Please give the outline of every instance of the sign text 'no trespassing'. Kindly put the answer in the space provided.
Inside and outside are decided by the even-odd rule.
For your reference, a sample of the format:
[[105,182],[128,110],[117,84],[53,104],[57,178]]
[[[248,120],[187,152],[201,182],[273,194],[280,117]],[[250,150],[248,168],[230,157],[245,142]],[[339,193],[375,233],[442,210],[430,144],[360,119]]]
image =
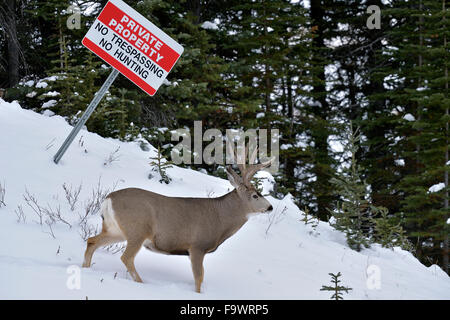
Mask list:
[[153,96],[183,52],[183,47],[136,11],[120,0],[110,0],[95,21],[82,41],[84,45],[116,69],[150,95]]

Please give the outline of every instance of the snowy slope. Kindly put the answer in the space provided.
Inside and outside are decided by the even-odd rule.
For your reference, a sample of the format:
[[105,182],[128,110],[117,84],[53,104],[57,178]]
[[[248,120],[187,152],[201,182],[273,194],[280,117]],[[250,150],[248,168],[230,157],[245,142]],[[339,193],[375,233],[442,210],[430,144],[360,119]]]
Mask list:
[[[83,130],[57,166],[51,159],[72,128],[59,116],[48,117],[23,109],[16,103],[7,103],[0,99],[0,184],[6,185],[5,206],[0,209],[0,299],[154,299],[329,299],[330,293],[318,290],[329,283],[329,273],[342,272],[342,284],[353,288],[345,299],[450,299],[450,278],[436,266],[427,268],[406,251],[385,249],[376,245],[359,253],[346,247],[344,235],[334,230],[326,223],[320,223],[316,230],[300,221],[302,213],[292,202],[289,196],[282,200],[269,198],[275,209],[271,214],[252,217],[247,224],[216,251],[205,258],[205,277],[201,295],[195,292],[189,259],[185,256],[166,256],[141,249],[136,258],[136,267],[145,283],[139,284],[132,281],[120,259],[120,253],[115,254],[100,248],[94,255],[92,269],[81,269],[80,289],[71,290],[67,287],[70,265],[81,266],[85,245],[80,235],[80,229],[76,224],[87,200],[99,182],[104,189],[116,185],[116,189],[134,186],[169,195],[206,197],[210,195],[220,196],[232,188],[228,182],[202,173],[175,167],[167,171],[173,179],[170,185],[161,184],[155,179],[149,180],[150,167],[148,163],[155,150],[143,152],[137,143],[126,143],[101,137]],[[62,217],[74,227],[59,223],[53,225],[54,239],[47,225],[38,223],[38,216],[26,204],[23,196],[27,191],[44,207],[61,208]],[[62,187],[63,183],[74,188],[82,184],[80,199],[72,212],[68,206]],[[119,147],[119,159],[105,166],[105,159]],[[22,207],[27,222],[17,222],[18,205]],[[101,218],[97,215],[89,218],[89,224],[101,226]],[[379,270],[380,287],[374,286],[374,276],[373,270]]]

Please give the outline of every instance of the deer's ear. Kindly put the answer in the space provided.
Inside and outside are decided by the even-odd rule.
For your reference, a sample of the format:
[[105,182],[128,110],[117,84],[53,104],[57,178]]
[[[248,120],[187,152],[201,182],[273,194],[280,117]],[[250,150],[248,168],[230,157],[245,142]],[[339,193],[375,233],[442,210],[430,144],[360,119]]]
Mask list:
[[243,181],[241,177],[228,165],[226,168],[227,173],[229,182],[231,183],[231,185],[237,189],[242,185]]

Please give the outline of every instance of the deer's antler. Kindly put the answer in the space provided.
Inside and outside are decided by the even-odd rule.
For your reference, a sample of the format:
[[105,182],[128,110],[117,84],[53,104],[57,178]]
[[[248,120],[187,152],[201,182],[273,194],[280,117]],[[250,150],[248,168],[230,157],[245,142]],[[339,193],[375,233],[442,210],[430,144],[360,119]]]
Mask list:
[[[253,176],[260,170],[266,167],[270,166],[274,159],[271,159],[263,163],[258,164],[254,164],[257,156],[258,150],[257,146],[254,148],[249,158],[249,165],[246,164],[246,159],[248,154],[249,148],[249,144],[246,145],[243,157],[239,157],[239,154],[232,148],[231,143],[227,143],[228,153],[233,156],[233,160],[237,165],[240,171],[243,183],[248,185]],[[232,170],[230,167],[228,170]]]
[[274,158],[271,159],[265,162],[259,164],[255,164],[249,165],[242,177],[245,184],[246,183],[250,183],[251,180],[256,173],[261,170],[271,165],[274,159]]

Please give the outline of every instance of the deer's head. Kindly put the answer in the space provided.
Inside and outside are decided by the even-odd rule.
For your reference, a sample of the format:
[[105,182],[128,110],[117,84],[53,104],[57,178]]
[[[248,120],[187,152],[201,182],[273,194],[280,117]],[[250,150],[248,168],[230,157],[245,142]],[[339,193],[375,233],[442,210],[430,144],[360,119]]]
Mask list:
[[230,164],[226,168],[229,182],[236,188],[237,193],[242,201],[247,207],[248,213],[268,213],[273,210],[273,208],[269,201],[264,198],[257,190],[251,182],[252,178],[258,171],[271,165],[272,160],[258,164],[254,164],[257,153],[257,148],[254,149],[249,159],[249,164],[246,166],[246,159],[248,152],[248,144],[244,154],[243,161],[237,161],[238,158],[235,152],[230,149],[238,166],[240,171],[240,175],[234,171]]

